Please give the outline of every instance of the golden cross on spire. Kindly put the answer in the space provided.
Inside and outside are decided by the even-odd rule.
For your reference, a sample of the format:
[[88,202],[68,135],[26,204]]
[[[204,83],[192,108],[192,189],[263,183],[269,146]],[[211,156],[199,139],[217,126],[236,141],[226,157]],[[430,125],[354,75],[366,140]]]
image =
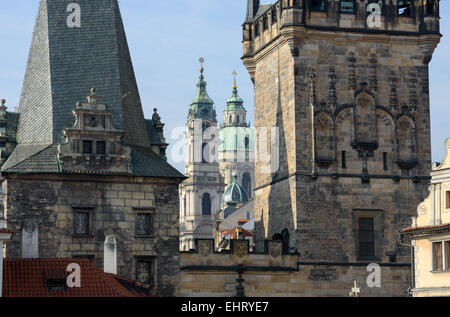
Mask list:
[[199,61],[201,65],[201,66],[200,70],[202,74],[204,70],[203,65],[203,64],[205,60],[202,56],[201,58],[200,56]]
[[237,73],[234,69],[232,73],[232,74],[234,77],[234,82],[233,87],[234,89],[237,88],[236,78],[237,74]]

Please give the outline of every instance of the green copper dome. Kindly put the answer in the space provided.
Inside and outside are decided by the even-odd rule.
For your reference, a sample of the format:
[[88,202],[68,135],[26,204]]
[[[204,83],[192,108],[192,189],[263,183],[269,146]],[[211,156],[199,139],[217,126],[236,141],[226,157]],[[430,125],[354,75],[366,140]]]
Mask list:
[[[207,84],[203,74],[204,70],[203,65],[200,70],[200,75],[199,80],[197,84],[197,90],[196,95],[194,99],[190,104],[189,111],[188,120],[199,119],[206,119],[215,122],[216,120],[216,112],[214,108],[214,102],[209,96],[206,89]],[[203,59],[199,60],[203,63]]]
[[224,194],[223,193],[222,204],[225,205],[235,205],[244,204],[249,201],[248,195],[244,188],[237,183],[237,174],[235,171],[233,174],[233,181],[231,185],[226,188]]
[[239,97],[237,89],[236,81],[235,80],[233,87],[232,95],[229,99],[228,98],[226,111],[235,110],[245,110],[244,106],[243,105],[243,99]]
[[254,151],[254,132],[252,128],[249,127],[231,126],[230,127],[222,127],[219,133],[221,142],[219,145],[218,149],[220,152],[227,151],[240,151],[238,150],[247,151]]

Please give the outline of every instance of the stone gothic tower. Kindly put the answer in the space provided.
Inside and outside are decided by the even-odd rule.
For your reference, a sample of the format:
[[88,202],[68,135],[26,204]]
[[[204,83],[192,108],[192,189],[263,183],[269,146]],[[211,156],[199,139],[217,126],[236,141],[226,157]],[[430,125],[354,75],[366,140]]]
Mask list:
[[[441,36],[439,32],[439,1],[357,0],[280,0],[273,4],[260,4],[258,0],[248,0],[247,16],[243,26],[243,61],[254,83],[255,105],[255,127],[279,127],[279,141],[276,147],[268,147],[273,159],[279,159],[279,168],[268,172],[261,161],[256,161],[255,218],[257,248],[263,248],[263,240],[281,232],[292,251],[298,251],[304,265],[317,265],[310,275],[311,295],[318,294],[321,282],[331,285],[328,294],[347,296],[353,280],[360,280],[365,285],[365,263],[378,262],[382,268],[384,286],[379,289],[362,288],[366,294],[403,295],[408,286],[410,266],[410,249],[401,244],[398,231],[409,224],[417,206],[427,194],[431,162],[430,117],[428,65]],[[257,153],[264,150],[258,140]],[[395,266],[397,271],[389,270]]]
[[[181,224],[180,237],[180,250],[185,251],[195,248],[195,239],[202,238],[212,238],[214,225],[213,221],[215,215],[220,209],[221,198],[225,185],[219,170],[219,164],[217,158],[217,148],[214,142],[218,137],[217,118],[213,100],[208,96],[206,88],[207,84],[203,75],[204,69],[202,64],[200,72],[200,76],[197,85],[197,93],[189,108],[186,136],[186,159],[185,174],[188,178],[180,186],[180,220]],[[199,59],[203,64],[204,59]]]

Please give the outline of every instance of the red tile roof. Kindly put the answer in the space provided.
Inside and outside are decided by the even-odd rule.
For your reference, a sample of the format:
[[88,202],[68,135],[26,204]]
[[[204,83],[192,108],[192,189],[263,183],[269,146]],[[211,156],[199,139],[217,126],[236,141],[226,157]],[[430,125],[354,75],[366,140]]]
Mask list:
[[[87,259],[76,258],[78,259],[4,259],[3,292],[3,297],[144,297],[148,296],[150,286],[143,284],[114,275],[105,273]],[[73,262],[81,266],[81,288],[67,288],[64,290],[53,291],[48,289],[47,282],[50,280],[65,280],[70,273],[66,273],[66,267]]]
[[0,233],[8,233],[12,234],[13,232],[13,231],[7,228],[0,228]]
[[233,239],[237,239],[237,229],[242,232],[242,234],[241,238],[244,239],[248,237],[253,237],[253,239],[255,235],[253,231],[248,230],[240,228],[236,227],[238,228],[229,229],[225,229],[220,231],[223,236],[230,234],[230,238]]
[[448,224],[434,225],[433,225],[418,227],[409,227],[402,230],[402,232],[407,232],[420,231],[429,229],[432,230],[439,229],[443,229],[450,228],[450,223],[446,223]]

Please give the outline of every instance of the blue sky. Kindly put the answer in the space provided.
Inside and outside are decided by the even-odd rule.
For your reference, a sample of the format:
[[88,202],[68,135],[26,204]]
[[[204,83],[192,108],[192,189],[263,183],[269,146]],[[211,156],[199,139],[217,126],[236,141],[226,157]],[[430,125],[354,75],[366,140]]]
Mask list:
[[[163,121],[166,125],[166,137],[171,144],[177,141],[170,138],[172,129],[186,124],[188,106],[195,94],[195,87],[199,72],[199,56],[205,57],[205,74],[208,85],[208,91],[215,103],[220,120],[232,87],[232,72],[234,68],[238,73],[239,94],[245,101],[249,120],[253,122],[253,87],[248,74],[240,59],[242,54],[241,37],[241,27],[246,11],[246,0],[173,0],[169,1],[141,0],[121,0],[120,5],[146,117],[151,117],[154,107],[158,108]],[[21,0],[9,1],[1,0],[0,5],[0,37],[1,41],[0,58],[0,98],[5,98],[10,109],[19,103],[21,88],[39,0]],[[450,136],[449,106],[447,89],[450,89],[450,1],[441,1],[441,32],[444,36],[436,51],[430,66],[432,141],[433,161],[441,161],[444,156],[444,140]],[[185,163],[172,163],[182,171]]]

